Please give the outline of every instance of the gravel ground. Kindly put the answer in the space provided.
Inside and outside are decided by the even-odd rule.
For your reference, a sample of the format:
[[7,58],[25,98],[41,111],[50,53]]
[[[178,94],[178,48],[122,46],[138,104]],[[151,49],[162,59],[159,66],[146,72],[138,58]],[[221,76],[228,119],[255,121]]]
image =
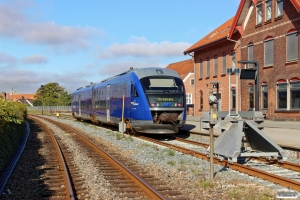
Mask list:
[[[237,172],[219,165],[215,165],[214,168],[215,175],[213,183],[210,183],[210,170],[210,163],[202,160],[170,149],[165,147],[141,140],[137,138],[132,138],[128,136],[123,137],[123,135],[117,132],[80,122],[60,119],[64,122],[82,129],[91,136],[107,141],[111,146],[124,152],[124,156],[126,156],[130,159],[134,159],[138,163],[146,167],[154,174],[158,177],[162,177],[172,186],[178,189],[191,199],[213,198],[214,199],[229,199],[246,193],[249,186],[263,192],[255,196],[251,190],[249,191],[250,197],[249,199],[258,198],[264,195],[275,198],[277,191],[287,191],[288,189],[260,179]],[[190,139],[194,139],[192,135]]]
[[[156,144],[148,142],[113,131],[103,128],[98,127],[81,122],[49,117],[81,129],[94,138],[95,142],[104,143],[120,152],[129,159],[132,159],[145,168],[152,174],[168,183],[172,187],[179,190],[189,199],[277,199],[276,194],[280,191],[288,191],[288,189],[271,183],[261,179],[237,172],[219,165],[214,166],[215,177],[213,182],[210,182],[210,163]],[[115,199],[114,194],[107,189],[109,184],[102,177],[98,175],[95,165],[90,159],[85,156],[85,150],[77,147],[69,140],[66,134],[60,134],[68,140],[65,144],[71,149],[74,154],[74,158],[79,167],[84,171],[86,187],[89,188],[90,194],[89,199]],[[9,199],[8,189],[12,192],[17,192],[13,185],[6,189],[5,199]],[[26,170],[31,170],[23,167],[23,175],[28,174]],[[192,135],[189,139],[202,140]],[[59,135],[60,131],[53,127],[54,132]],[[27,158],[20,158],[29,161],[30,153]]]

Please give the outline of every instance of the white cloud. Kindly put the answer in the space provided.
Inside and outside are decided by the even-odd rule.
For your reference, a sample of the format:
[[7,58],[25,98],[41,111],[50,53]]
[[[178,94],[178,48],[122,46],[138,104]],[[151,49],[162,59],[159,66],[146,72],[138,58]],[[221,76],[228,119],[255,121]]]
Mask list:
[[31,22],[27,15],[23,14],[21,10],[20,6],[12,6],[8,4],[0,3],[0,36],[4,36],[10,38],[16,38],[25,43],[45,45],[49,47],[54,48],[62,49],[66,51],[69,51],[81,49],[85,49],[89,47],[88,39],[96,35],[105,34],[98,29],[89,27],[76,27],[61,25],[57,24],[53,22],[38,22],[40,23]]
[[14,64],[18,61],[17,60],[15,57],[2,52],[0,52],[0,66],[6,64]]
[[[53,73],[40,73],[36,71],[29,70],[11,69],[2,69],[0,76],[0,84],[1,88],[0,92],[3,91],[8,92],[12,89],[20,93],[32,93],[36,92],[40,85],[45,84],[52,82],[57,82],[61,86],[65,88],[68,92],[72,92],[83,85],[89,83],[90,76],[93,75],[93,72],[90,72],[83,69],[79,71],[79,70],[75,72],[71,71],[66,71],[61,74]],[[73,76],[75,78],[69,78]]]
[[188,48],[192,44],[185,42],[178,42],[172,43],[168,41],[164,41],[159,43],[155,42],[153,43],[149,42],[146,38],[142,37],[131,37],[131,38],[129,42],[130,43],[124,44],[115,43],[110,46],[104,51],[100,53],[100,57],[103,58],[108,58],[128,56],[147,57],[152,57],[156,56],[165,57],[172,57],[179,56],[183,55],[183,50]]
[[48,62],[48,61],[46,57],[42,55],[34,54],[35,55],[31,55],[26,57],[22,59],[22,62],[25,64],[43,64]]

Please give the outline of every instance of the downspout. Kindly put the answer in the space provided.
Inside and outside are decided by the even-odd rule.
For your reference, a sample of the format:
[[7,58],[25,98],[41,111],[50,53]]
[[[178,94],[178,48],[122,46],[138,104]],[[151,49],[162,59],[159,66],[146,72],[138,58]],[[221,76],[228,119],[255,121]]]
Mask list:
[[[237,90],[240,89],[241,91],[241,87],[235,87],[237,88],[236,93],[236,104],[239,102],[240,102],[240,109],[238,109],[238,105],[236,105],[236,113],[239,111],[237,110],[241,110],[241,95],[239,98],[238,94],[239,91]],[[240,43],[240,41],[234,40],[229,38],[229,33],[227,36],[227,40],[237,43]],[[238,86],[238,81],[236,78],[236,86]],[[239,99],[239,100],[238,102],[237,99],[238,97]],[[230,87],[229,87],[230,89],[232,88]],[[230,110],[230,105],[229,108]],[[229,95],[230,97],[230,94]]]

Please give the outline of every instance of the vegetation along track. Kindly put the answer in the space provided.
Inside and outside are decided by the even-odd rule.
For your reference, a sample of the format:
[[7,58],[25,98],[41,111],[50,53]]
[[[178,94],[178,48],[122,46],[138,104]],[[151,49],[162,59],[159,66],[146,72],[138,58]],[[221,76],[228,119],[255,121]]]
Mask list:
[[[231,163],[226,160],[221,160],[215,157],[214,159],[214,163],[227,167],[240,172],[266,180],[276,184],[279,184],[285,187],[290,188],[299,192],[300,192],[300,182],[294,179],[299,179],[300,166],[298,164],[286,162],[281,163],[274,160],[267,160],[263,158],[260,158],[261,164],[254,163],[243,164],[235,163]],[[205,153],[186,148],[181,146],[164,142],[158,140],[143,136],[139,136],[139,138],[158,144],[162,145],[187,154],[209,161],[209,156]],[[261,165],[269,166],[270,165],[275,165],[284,168],[293,170],[295,172],[289,172],[285,174],[295,173],[293,176],[276,175],[275,172],[276,170],[268,168],[269,169],[262,169],[265,168]],[[203,143],[184,139],[176,137],[175,139],[182,142],[200,146],[208,147],[210,145]],[[258,165],[260,167],[254,167]]]
[[[180,192],[176,191],[171,188],[163,181],[153,177],[152,175],[148,175],[148,172],[143,170],[133,162],[123,159],[121,154],[114,151],[104,146],[99,147],[99,145],[94,143],[88,138],[89,136],[81,131],[73,128],[69,126],[63,124],[52,120],[48,118],[39,117],[62,128],[64,131],[69,132],[69,138],[76,140],[76,145],[81,146],[87,151],[89,157],[93,159],[96,164],[99,171],[98,174],[102,175],[105,180],[109,182],[109,189],[115,193],[115,197],[120,198],[141,199],[170,199],[174,198],[179,199],[185,199]],[[77,163],[72,163],[75,165]]]

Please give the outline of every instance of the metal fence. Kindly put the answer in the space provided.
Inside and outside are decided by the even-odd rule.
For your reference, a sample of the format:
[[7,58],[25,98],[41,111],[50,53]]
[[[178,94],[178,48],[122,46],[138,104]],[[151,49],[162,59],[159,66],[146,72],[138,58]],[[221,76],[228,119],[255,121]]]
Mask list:
[[71,112],[72,110],[71,106],[28,106],[27,109],[31,111],[43,111],[41,110],[48,112],[57,112],[55,111],[64,112]]

